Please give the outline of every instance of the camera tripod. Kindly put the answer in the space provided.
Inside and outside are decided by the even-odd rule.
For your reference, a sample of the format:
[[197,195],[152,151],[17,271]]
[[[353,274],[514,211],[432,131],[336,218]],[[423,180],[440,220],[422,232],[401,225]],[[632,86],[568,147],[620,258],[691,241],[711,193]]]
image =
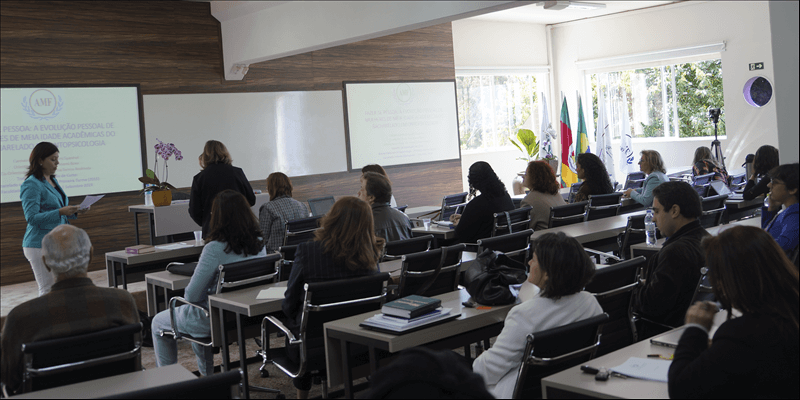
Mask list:
[[715,134],[715,138],[712,142],[711,147],[711,151],[713,156],[721,165],[724,170],[726,170],[723,153],[721,146],[721,142],[718,139],[717,135],[717,131],[718,119],[714,119]]

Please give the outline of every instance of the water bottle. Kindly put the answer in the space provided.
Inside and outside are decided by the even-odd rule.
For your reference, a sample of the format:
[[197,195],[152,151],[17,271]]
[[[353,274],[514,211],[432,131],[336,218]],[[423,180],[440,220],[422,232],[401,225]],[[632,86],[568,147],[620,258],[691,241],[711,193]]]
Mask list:
[[644,220],[646,235],[646,242],[648,246],[654,246],[656,243],[656,227],[653,221],[653,213],[652,209],[648,209]]

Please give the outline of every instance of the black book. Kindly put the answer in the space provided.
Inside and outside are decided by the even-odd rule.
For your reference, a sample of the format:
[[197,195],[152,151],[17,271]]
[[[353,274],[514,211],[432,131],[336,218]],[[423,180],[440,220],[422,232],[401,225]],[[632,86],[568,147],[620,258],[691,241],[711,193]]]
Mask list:
[[426,314],[438,308],[441,304],[441,300],[417,295],[411,295],[385,304],[381,310],[383,314],[410,319]]

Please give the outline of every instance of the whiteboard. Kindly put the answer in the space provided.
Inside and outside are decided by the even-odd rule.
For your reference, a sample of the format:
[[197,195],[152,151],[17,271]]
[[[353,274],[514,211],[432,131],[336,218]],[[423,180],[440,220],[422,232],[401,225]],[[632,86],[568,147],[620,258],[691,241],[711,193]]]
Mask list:
[[[143,96],[146,143],[147,168],[153,169],[156,139],[173,144],[181,151],[184,159],[180,161],[170,158],[167,181],[177,187],[191,187],[192,177],[200,171],[198,159],[207,140],[218,140],[225,144],[233,159],[233,165],[242,168],[250,181],[265,179],[271,172],[282,172],[290,176],[302,176],[347,171],[347,163],[343,115],[342,91],[326,91],[147,95]],[[162,179],[162,159],[156,174]]]

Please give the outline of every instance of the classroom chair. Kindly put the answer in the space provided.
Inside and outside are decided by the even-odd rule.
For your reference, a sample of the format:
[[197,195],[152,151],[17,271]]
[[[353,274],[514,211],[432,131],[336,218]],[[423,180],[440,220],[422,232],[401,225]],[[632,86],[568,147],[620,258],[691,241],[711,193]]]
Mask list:
[[558,227],[577,223],[584,222],[588,214],[589,201],[583,201],[581,202],[573,203],[560,206],[555,206],[550,208],[550,219],[548,224],[548,228]]
[[517,378],[512,398],[516,399],[537,397],[542,396],[541,379],[545,377],[583,363],[593,358],[601,342],[603,326],[609,319],[608,314],[604,313],[593,317],[556,328],[528,334],[526,338],[527,343],[523,355],[523,360],[518,371]]
[[570,186],[570,190],[568,196],[567,203],[573,203],[582,184],[582,182],[576,182],[578,183],[574,183]]
[[44,340],[28,343],[22,345],[24,371],[19,391],[23,393],[67,385],[141,370],[142,322],[63,338]]
[[[215,295],[235,290],[247,288],[274,282],[277,278],[282,256],[278,253],[273,253],[266,256],[227,264],[219,265],[219,271],[215,288]],[[169,305],[171,329],[159,332],[160,337],[171,336],[176,340],[185,340],[206,347],[213,347],[212,337],[195,337],[179,332],[176,325],[175,310],[179,305],[183,305],[199,309],[207,316],[211,318],[208,308],[194,304],[179,296],[175,296],[170,299]],[[244,318],[241,323],[245,325],[242,329],[251,328],[259,324],[262,319],[258,318]],[[247,389],[270,393],[280,394],[280,390],[251,386]],[[238,334],[234,333],[226,336],[232,342],[237,339]],[[246,362],[241,362],[242,368],[246,368]],[[223,347],[229,343],[222,343]],[[238,345],[245,346],[244,342]]]
[[[627,225],[624,232],[618,235],[617,240],[619,248],[619,257],[626,260],[631,258],[630,250],[630,246],[634,244],[643,243],[646,241],[646,236],[644,222],[645,214],[628,217]],[[660,232],[656,226],[656,237],[661,238]]]
[[708,268],[703,266],[700,270],[701,274],[690,304],[693,304],[698,301],[710,301],[712,302],[716,300],[714,295],[713,288],[710,284],[708,277]]
[[624,185],[622,189],[624,191],[628,189],[637,189],[642,187],[644,182],[646,179],[644,172],[634,172],[628,174]]
[[532,228],[523,231],[494,237],[482,239],[478,240],[477,245],[478,247],[477,254],[481,254],[486,250],[490,250],[502,252],[508,257],[525,265],[527,271],[527,263],[530,257],[530,250],[531,236],[533,232]]
[[723,219],[723,215],[726,209],[725,205],[728,195],[718,195],[714,196],[708,197],[702,199],[702,213],[699,219],[701,224],[704,228],[708,228],[719,225]]
[[588,211],[586,220],[589,221],[618,215],[621,204],[620,200],[623,192],[615,192],[615,193],[600,195],[590,195],[589,200]]
[[[324,282],[306,283],[300,326],[296,335],[274,316],[266,316],[262,321],[262,349],[257,352],[264,359],[260,370],[264,371],[269,361],[291,378],[303,376],[307,371],[314,377],[319,377],[322,384],[322,398],[328,398],[325,352],[324,323],[380,309],[387,295],[387,284],[391,278],[387,272],[374,275]],[[267,349],[263,344],[268,342],[270,324],[286,334],[287,347]],[[288,351],[295,351],[288,346],[299,346],[299,362],[294,362]],[[357,350],[357,346],[352,347]]]
[[516,230],[517,231],[528,229],[530,222],[530,215],[531,207],[525,207],[499,213],[494,213],[493,218],[492,237],[512,233]]
[[402,255],[402,262],[400,280],[396,297],[400,298],[414,294],[430,297],[457,290],[459,280],[461,263],[461,255],[466,246],[462,244],[455,245],[425,252]]
[[605,326],[602,340],[597,355],[601,356],[625,347],[637,341],[637,332],[634,322],[632,304],[633,297],[640,284],[640,271],[646,264],[646,259],[641,256],[632,259],[598,269],[592,281],[586,286],[585,290],[593,294],[609,318]]
[[448,195],[443,197],[439,220],[444,221],[449,221],[449,217],[453,214],[458,213],[460,209],[466,205],[468,192],[463,192],[455,194]]
[[[241,369],[237,369],[206,377],[175,383],[152,387],[148,387],[107,397],[111,399],[225,399],[239,398],[239,396],[234,394],[243,380],[243,373]],[[275,398],[282,399],[284,395],[279,395]]]
[[741,174],[730,175],[728,185],[731,191],[742,190],[746,186],[747,178],[745,173],[739,173]]
[[425,235],[408,239],[386,242],[384,249],[384,254],[381,261],[386,261],[400,259],[402,255],[427,251],[431,248],[434,239],[433,235]]
[[284,246],[291,245],[297,245],[314,239],[315,231],[319,229],[319,223],[322,216],[312,216],[314,217],[286,221],[285,225]]
[[396,207],[394,208],[404,213],[408,207],[408,205],[406,204],[401,206]]

